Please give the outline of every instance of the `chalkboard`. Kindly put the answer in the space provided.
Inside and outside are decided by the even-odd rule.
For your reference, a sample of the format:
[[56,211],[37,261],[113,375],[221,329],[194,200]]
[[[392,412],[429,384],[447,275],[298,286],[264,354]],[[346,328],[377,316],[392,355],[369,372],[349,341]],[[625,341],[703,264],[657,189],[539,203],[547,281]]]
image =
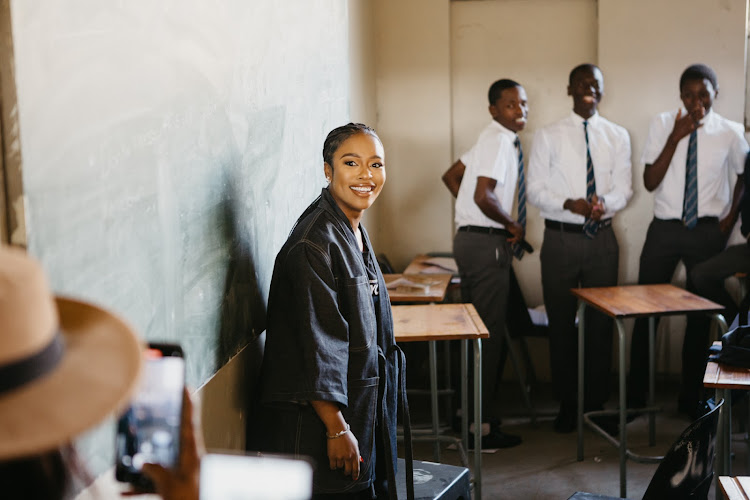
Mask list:
[[[180,342],[186,352],[188,385],[197,387],[264,330],[265,306],[275,256],[300,212],[318,193],[324,182],[320,150],[327,130],[348,121],[347,27],[346,3],[339,0],[228,0],[224,1],[82,0],[61,2],[13,2],[12,21],[29,253],[41,259],[56,292],[92,301],[118,312],[149,340]],[[111,422],[87,436],[82,447],[94,474],[112,466]]]

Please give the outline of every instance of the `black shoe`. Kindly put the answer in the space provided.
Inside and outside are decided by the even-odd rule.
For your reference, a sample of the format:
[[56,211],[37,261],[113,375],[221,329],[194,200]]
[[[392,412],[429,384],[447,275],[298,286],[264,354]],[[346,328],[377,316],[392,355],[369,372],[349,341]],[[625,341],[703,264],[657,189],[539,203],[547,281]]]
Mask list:
[[[492,430],[488,435],[482,437],[482,449],[487,449],[510,448],[521,444],[522,440],[520,436],[505,433],[499,430]],[[469,448],[474,449],[474,434],[469,434]]]

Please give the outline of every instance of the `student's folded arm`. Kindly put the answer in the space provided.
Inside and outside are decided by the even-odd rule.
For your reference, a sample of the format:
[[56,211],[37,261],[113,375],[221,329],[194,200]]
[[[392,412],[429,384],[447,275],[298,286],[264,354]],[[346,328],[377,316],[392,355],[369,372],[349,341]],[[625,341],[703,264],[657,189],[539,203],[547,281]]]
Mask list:
[[615,159],[612,171],[612,189],[600,197],[604,200],[605,210],[605,216],[610,217],[625,207],[633,194],[632,182],[631,149],[629,135],[625,131],[623,139],[619,144],[618,148],[615,152]]
[[535,133],[531,151],[526,182],[526,190],[528,201],[533,205],[544,211],[553,212],[561,210],[566,200],[565,196],[556,193],[551,187],[552,183],[551,176],[551,156],[546,136],[542,129]]
[[457,196],[465,171],[466,167],[459,158],[443,175],[442,180],[455,199]]

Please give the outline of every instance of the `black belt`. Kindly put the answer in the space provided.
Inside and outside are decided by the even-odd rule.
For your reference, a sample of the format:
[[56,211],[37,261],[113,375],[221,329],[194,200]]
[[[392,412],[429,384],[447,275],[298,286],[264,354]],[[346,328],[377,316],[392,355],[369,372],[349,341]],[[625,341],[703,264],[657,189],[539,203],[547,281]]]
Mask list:
[[[714,216],[706,216],[697,218],[697,223],[702,224],[710,223],[715,224],[719,224],[719,218]],[[681,219],[660,219],[655,217],[655,219],[664,222],[669,222],[678,223],[684,226],[684,221]]]
[[[545,227],[548,229],[557,230],[565,232],[576,233],[583,233],[584,224],[576,224],[568,223],[547,219],[545,219]],[[612,219],[610,217],[609,219],[601,220],[600,219],[598,229],[602,229],[610,227],[612,223]]]
[[467,226],[462,226],[457,229],[458,232],[470,232],[486,234],[492,235],[495,234],[505,236],[506,238],[510,238],[513,236],[511,232],[503,228],[489,227],[480,226],[466,225]]

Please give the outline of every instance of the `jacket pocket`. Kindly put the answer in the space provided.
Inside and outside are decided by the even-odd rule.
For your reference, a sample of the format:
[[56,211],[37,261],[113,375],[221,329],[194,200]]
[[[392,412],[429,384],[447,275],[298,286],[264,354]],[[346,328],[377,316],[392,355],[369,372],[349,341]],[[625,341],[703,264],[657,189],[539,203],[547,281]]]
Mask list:
[[368,349],[376,340],[377,325],[374,306],[368,277],[366,276],[342,279],[343,289],[343,306],[346,318],[349,324],[349,351],[360,351]]
[[314,493],[344,493],[361,489],[362,485],[369,484],[374,474],[373,464],[375,445],[374,437],[375,429],[375,419],[379,377],[372,377],[364,379],[349,381],[348,399],[350,405],[342,410],[344,417],[358,442],[361,459],[359,480],[355,481],[341,469],[331,470],[327,453],[327,441],[325,427],[314,411],[310,412],[314,418],[310,419],[301,418],[299,430],[298,454],[312,457],[316,464],[313,479]]

